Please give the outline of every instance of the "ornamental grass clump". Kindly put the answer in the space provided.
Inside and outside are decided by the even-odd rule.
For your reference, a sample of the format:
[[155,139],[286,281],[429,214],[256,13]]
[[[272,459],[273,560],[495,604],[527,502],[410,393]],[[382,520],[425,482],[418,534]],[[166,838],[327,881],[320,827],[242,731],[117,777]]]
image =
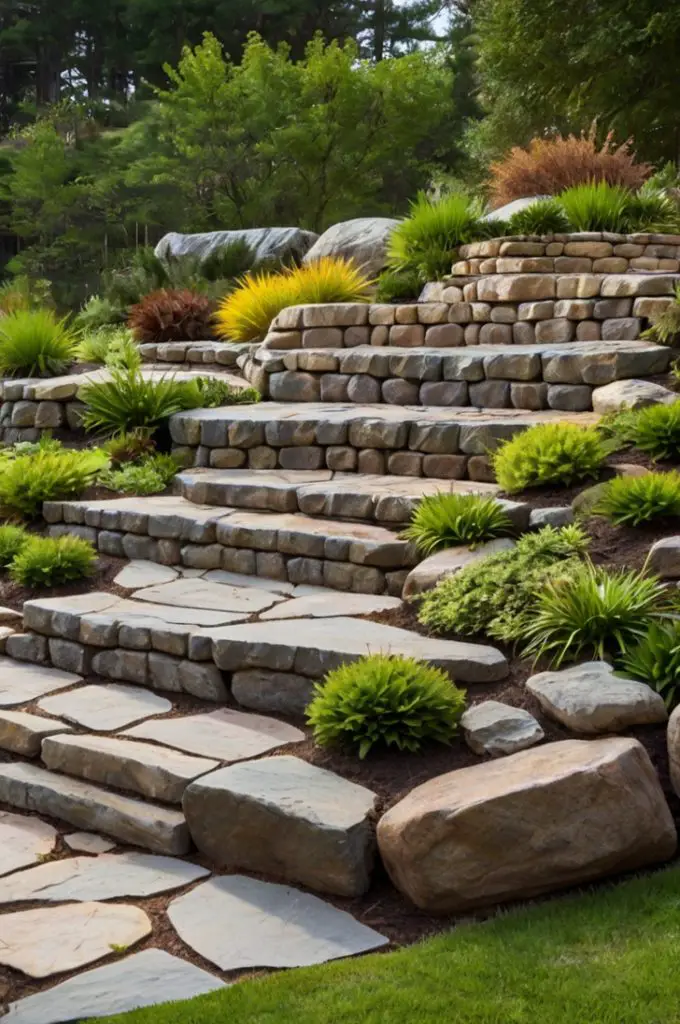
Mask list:
[[212,303],[208,296],[194,292],[188,289],[174,290],[161,289],[145,296],[129,310],[128,325],[137,341],[145,343],[163,343],[175,341],[198,340],[213,338]]
[[0,373],[6,375],[38,376],[43,377],[55,376],[65,372],[74,358],[76,337],[68,327],[66,319],[58,319],[51,309],[23,309],[7,314],[0,319]]
[[593,514],[601,516],[616,525],[633,527],[659,519],[670,519],[680,517],[680,474],[676,472],[667,473],[648,473],[638,477],[617,477],[607,482],[601,495],[592,510]]
[[272,320],[286,307],[303,304],[346,302],[367,302],[370,296],[371,280],[350,260],[328,256],[303,266],[284,269],[278,272],[260,271],[251,272],[240,278],[234,290],[223,299],[214,317],[218,336],[229,341],[250,341],[262,338],[268,331]]
[[468,636],[483,635],[505,642],[514,642],[522,636],[531,618],[536,597],[549,579],[568,578],[580,567],[590,539],[578,525],[570,525],[562,528],[545,527],[540,531],[523,535],[513,548],[493,554],[470,564],[439,582],[435,588],[417,599],[419,603],[418,617],[420,622],[436,633]]
[[646,635],[635,645],[624,652],[618,663],[621,672],[649,685],[662,695],[668,708],[674,707],[680,699],[680,620],[670,620],[652,623]]
[[94,573],[97,562],[97,554],[92,544],[78,537],[71,536],[49,537],[34,536],[27,541],[13,560],[9,570],[12,580],[27,587],[36,588],[54,586],[87,578]]
[[7,568],[21,550],[28,540],[30,536],[23,528],[9,523],[0,525],[0,568]]
[[669,404],[652,405],[633,412],[620,413],[622,426],[621,430],[622,436],[640,450],[650,455],[653,460],[658,461],[677,460],[680,456],[680,400]]
[[583,428],[567,422],[557,422],[536,425],[518,434],[500,446],[491,456],[496,478],[503,490],[509,493],[550,485],[569,487],[587,478],[597,478],[605,460],[616,447],[613,441],[605,439],[595,428]]
[[456,687],[443,671],[431,665],[408,658],[373,653],[330,672],[322,683],[315,686],[315,695],[307,710],[307,717],[317,743],[323,747],[339,744],[354,748],[362,760],[375,747],[394,747],[401,751],[418,752],[425,742],[450,743],[456,733],[465,705],[465,692]]
[[490,228],[482,220],[484,209],[482,202],[458,191],[433,200],[421,192],[412,204],[408,217],[399,223],[390,236],[387,248],[387,259],[391,269],[400,272],[410,272],[420,275],[425,281],[440,279],[449,275],[460,245],[488,235]]
[[512,531],[512,524],[504,507],[494,498],[470,494],[439,493],[423,498],[416,506],[408,526],[401,535],[403,539],[413,541],[420,553],[427,556],[443,549],[463,544],[473,547],[481,543]]
[[569,223],[563,207],[556,199],[547,199],[537,201],[512,215],[508,221],[507,230],[507,235],[548,235],[569,232]]
[[537,660],[546,658],[554,668],[567,661],[596,659],[601,660],[620,657],[645,637],[650,626],[668,609],[668,598],[664,587],[656,577],[632,570],[608,572],[585,562],[570,578],[547,582],[537,596],[532,616],[526,627],[524,654]]
[[1,461],[0,466],[0,509],[7,514],[33,518],[39,515],[44,501],[64,500],[76,497],[108,466],[108,458],[105,453],[97,449],[83,450],[40,448],[33,453]]

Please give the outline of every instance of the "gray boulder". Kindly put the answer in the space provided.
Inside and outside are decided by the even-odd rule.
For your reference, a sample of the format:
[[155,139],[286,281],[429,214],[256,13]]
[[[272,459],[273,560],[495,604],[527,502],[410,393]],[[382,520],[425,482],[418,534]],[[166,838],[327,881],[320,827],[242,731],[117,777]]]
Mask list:
[[228,246],[241,239],[249,245],[253,252],[256,260],[293,258],[299,262],[319,237],[316,233],[296,228],[273,227],[189,234],[170,232],[160,240],[155,249],[156,257],[163,259],[170,255],[177,257],[192,256],[205,259],[217,251]]
[[539,201],[551,198],[550,196],[544,195],[536,195],[538,196],[520,198],[512,201],[499,208],[492,210],[481,219],[488,222],[501,221],[507,221],[515,214]]
[[378,274],[385,265],[387,244],[390,234],[399,223],[396,219],[380,217],[355,218],[354,219],[336,224],[323,233],[304,257],[304,263],[310,263],[324,256],[335,256],[353,259],[366,273],[373,275]]

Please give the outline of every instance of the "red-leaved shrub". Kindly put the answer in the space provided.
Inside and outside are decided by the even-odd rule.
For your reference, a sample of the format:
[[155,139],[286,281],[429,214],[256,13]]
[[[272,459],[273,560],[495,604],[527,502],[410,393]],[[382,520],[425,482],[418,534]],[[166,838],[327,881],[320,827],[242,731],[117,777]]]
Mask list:
[[187,289],[177,290],[160,289],[147,295],[130,309],[128,325],[139,342],[159,343],[177,341],[210,339],[214,336],[212,321],[213,305],[208,297]]
[[501,160],[491,165],[490,196],[492,205],[497,208],[515,199],[539,195],[555,195],[572,186],[593,181],[601,181],[635,190],[640,187],[654,169],[650,164],[636,162],[631,139],[617,146],[610,131],[600,149],[597,144],[595,126],[586,134],[533,139],[526,150],[516,146]]

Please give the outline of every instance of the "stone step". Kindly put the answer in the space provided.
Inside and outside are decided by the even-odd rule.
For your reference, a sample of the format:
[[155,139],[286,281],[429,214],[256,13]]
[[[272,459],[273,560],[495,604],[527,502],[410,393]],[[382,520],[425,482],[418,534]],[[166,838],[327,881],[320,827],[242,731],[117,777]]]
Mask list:
[[169,364],[184,366],[200,371],[204,365],[215,366],[221,369],[235,367],[239,356],[243,353],[248,353],[253,347],[252,343],[225,343],[213,340],[202,341],[181,341],[140,345],[139,349],[143,362],[161,366],[167,371]]
[[486,410],[452,407],[398,407],[385,404],[367,405],[335,403],[284,403],[264,402],[253,405],[182,412],[171,417],[170,426],[175,452],[200,467],[233,468],[304,470],[326,469],[379,475],[422,476],[443,479],[489,479],[487,452],[503,440],[537,423],[568,421],[586,426],[596,423],[599,417],[592,413],[566,413],[553,410],[526,411],[515,409]]
[[111,501],[49,502],[43,509],[52,536],[76,533],[93,542],[102,553],[203,569],[221,569],[301,584],[311,584],[362,593],[400,593],[404,572],[418,561],[414,547],[387,528],[371,523],[312,518],[300,513],[284,513],[198,506],[180,496],[176,497],[115,499]]
[[187,785],[198,777],[219,768],[219,762],[201,757],[193,757],[165,747],[108,736],[94,735],[66,735],[46,737],[42,744],[42,760],[48,769],[89,781],[137,793],[149,799],[172,804],[180,804]]
[[[508,344],[463,346],[462,334],[457,343],[463,347],[435,347],[437,342],[416,348],[364,345],[352,348],[294,349],[282,352],[262,347],[243,363],[244,374],[265,396],[281,402],[346,402],[457,407],[538,409],[549,408],[565,411],[584,411],[592,408],[592,389],[625,378],[643,377],[666,372],[670,361],[669,348],[642,341],[610,341],[532,344],[528,345]],[[442,337],[440,344],[454,346],[455,339]],[[453,332],[455,324],[441,329]]]
[[203,469],[199,468],[179,473],[175,481],[181,495],[189,501],[201,505],[266,510],[292,513],[296,512],[333,519],[349,519],[402,525],[408,522],[414,509],[423,497],[443,492],[495,496],[500,490],[496,484],[445,479],[333,473],[327,470],[308,471]]
[[[39,598],[24,603],[26,635],[50,639],[45,659],[60,660],[63,653],[78,655],[90,673],[157,689],[191,693],[199,698],[222,702],[229,696],[230,674],[259,668],[274,673],[294,673],[303,679],[320,679],[331,669],[371,652],[390,652],[433,662],[462,682],[489,682],[504,678],[508,671],[505,657],[493,647],[432,638],[367,619],[350,617],[352,611],[343,612],[343,602],[352,595],[338,595],[338,616],[314,617],[302,608],[298,618],[272,615],[273,605],[283,605],[284,597],[252,588],[270,607],[257,622],[249,612],[217,615],[223,622],[205,626],[200,609],[191,609],[191,581],[187,581],[184,613],[173,620],[174,605],[149,604],[142,599],[143,590],[133,600],[96,592],[73,597]],[[225,606],[242,599],[238,588],[226,585]],[[162,596],[160,588],[153,588],[157,600]]]
[[75,827],[108,835],[120,841],[160,853],[179,855],[186,853],[190,846],[189,834],[183,814],[178,811],[110,792],[90,783],[58,774],[32,764],[17,762],[0,764],[0,804],[57,818]]

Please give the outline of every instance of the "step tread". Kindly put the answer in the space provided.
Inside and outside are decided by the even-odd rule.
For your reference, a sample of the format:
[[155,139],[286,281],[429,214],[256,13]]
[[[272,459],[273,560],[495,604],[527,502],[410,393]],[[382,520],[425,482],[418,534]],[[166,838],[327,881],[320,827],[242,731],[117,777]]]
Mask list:
[[32,764],[15,762],[0,764],[0,803],[57,818],[77,827],[109,835],[121,841],[159,852],[173,855],[187,853],[190,843],[184,815],[179,811],[111,792],[89,782],[58,774]]

